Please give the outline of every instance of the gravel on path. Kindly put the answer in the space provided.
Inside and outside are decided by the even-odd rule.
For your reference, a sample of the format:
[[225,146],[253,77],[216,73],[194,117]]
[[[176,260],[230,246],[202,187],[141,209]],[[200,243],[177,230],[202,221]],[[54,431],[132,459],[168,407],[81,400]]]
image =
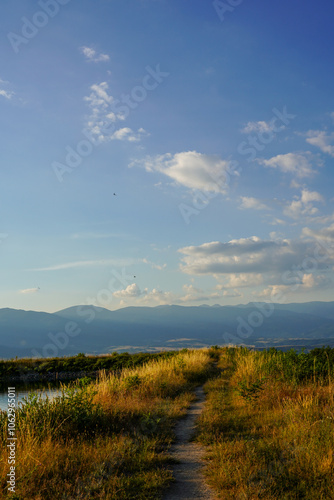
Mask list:
[[198,400],[192,404],[188,411],[186,417],[180,420],[175,428],[176,442],[172,446],[170,451],[173,458],[177,459],[180,462],[173,467],[173,473],[175,480],[164,496],[162,500],[194,500],[198,499],[205,500],[216,500],[217,498],[210,487],[206,483],[202,471],[204,466],[203,457],[205,454],[205,448],[198,443],[190,442],[195,430],[195,422],[201,413],[205,403],[205,396],[203,387],[198,387],[195,391]]

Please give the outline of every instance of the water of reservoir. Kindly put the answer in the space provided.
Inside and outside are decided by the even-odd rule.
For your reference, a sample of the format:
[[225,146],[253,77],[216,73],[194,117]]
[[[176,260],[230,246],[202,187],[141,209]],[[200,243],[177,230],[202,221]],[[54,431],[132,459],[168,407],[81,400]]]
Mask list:
[[19,403],[23,401],[28,395],[30,393],[34,392],[42,395],[43,398],[47,396],[52,399],[54,397],[61,394],[61,386],[60,382],[54,382],[50,383],[42,382],[27,383],[25,384],[21,382],[12,382],[10,381],[5,384],[2,382],[0,385],[0,410],[7,411],[8,407],[8,387],[15,387],[16,403],[16,408],[20,407]]

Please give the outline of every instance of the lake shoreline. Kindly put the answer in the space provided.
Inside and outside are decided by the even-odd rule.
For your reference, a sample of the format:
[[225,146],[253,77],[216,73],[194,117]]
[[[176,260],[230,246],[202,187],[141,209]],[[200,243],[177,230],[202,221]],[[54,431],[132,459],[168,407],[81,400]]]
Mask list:
[[45,373],[27,372],[29,373],[11,375],[4,377],[0,377],[0,383],[13,382],[45,382],[68,380],[73,380],[78,378],[87,377],[96,378],[100,370],[96,371],[79,371],[75,372],[71,371],[65,372],[55,372]]

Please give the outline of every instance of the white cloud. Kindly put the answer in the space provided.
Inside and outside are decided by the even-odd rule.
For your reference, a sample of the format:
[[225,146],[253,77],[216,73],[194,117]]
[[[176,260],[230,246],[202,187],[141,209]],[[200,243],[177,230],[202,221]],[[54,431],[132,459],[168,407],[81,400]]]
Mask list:
[[260,292],[253,292],[253,294],[260,298],[270,299],[274,302],[276,297],[281,297],[277,300],[285,302],[286,296],[298,290],[299,293],[307,292],[318,289],[325,286],[329,284],[328,278],[322,275],[317,275],[310,273],[304,273],[299,278],[297,274],[294,275],[294,281],[293,285],[271,285],[266,288]]
[[2,96],[9,100],[11,99],[14,94],[14,92],[8,91],[1,89],[0,90],[0,96]]
[[[276,126],[274,122],[258,121],[256,122],[248,122],[246,126],[242,129],[241,130],[242,133],[247,134],[254,132],[257,133],[271,132],[275,130]],[[282,129],[285,127],[281,127]]]
[[311,130],[307,132],[307,137],[306,141],[310,144],[319,148],[323,152],[330,155],[330,156],[334,157],[334,144],[333,146],[334,138],[334,133],[327,134],[325,131],[321,131],[317,130],[315,131]]
[[150,291],[146,290],[146,294],[140,299],[139,303],[147,304],[148,303],[152,303],[152,302],[158,305],[166,305],[171,304],[175,302],[175,295],[171,292],[165,292],[154,288],[153,290],[149,292]]
[[316,282],[316,280],[313,274],[309,273],[311,274],[304,274],[302,280],[302,285],[307,288],[312,288],[315,286]]
[[142,298],[142,302],[145,303],[154,302],[159,305],[166,305],[171,304],[175,301],[175,297],[173,293],[171,292],[164,292],[157,289],[153,289],[151,292],[147,292],[147,294]]
[[[121,305],[124,306],[129,304],[142,305],[150,305],[153,303],[154,305],[179,304],[204,302],[215,299],[216,300],[222,298],[222,293],[215,291],[206,293],[206,292],[192,285],[183,285],[184,295],[176,294],[172,292],[164,291],[154,288],[150,291],[146,288],[142,290],[134,283],[122,290],[114,292],[113,296],[121,301]],[[240,296],[238,295],[233,295],[234,296]]]
[[317,231],[309,228],[303,228],[302,232],[303,236],[310,237],[317,240],[317,239],[329,241],[333,241],[334,243],[334,223],[329,226],[330,227],[323,228]]
[[304,207],[301,201],[302,200],[293,200],[284,210],[284,214],[294,219],[298,219],[302,217],[303,216],[311,216],[317,213],[318,209],[315,207]]
[[195,295],[196,294],[203,293],[203,290],[198,288],[191,284],[190,285],[186,284],[182,287],[186,293]]
[[159,265],[153,262],[152,262],[145,258],[143,258],[142,261],[144,263],[150,265],[152,269],[162,270],[166,268],[167,266],[167,264]]
[[116,131],[113,135],[113,139],[124,140],[128,138],[128,136],[132,134],[132,132],[131,128],[125,127]]
[[140,289],[137,284],[134,283],[129,285],[124,289],[119,291],[114,292],[113,295],[116,298],[123,298],[121,299],[128,298],[136,298],[141,296],[142,295],[147,293],[146,290],[142,291]]
[[149,172],[158,172],[167,176],[180,185],[195,190],[199,190],[217,193],[226,193],[230,175],[238,175],[238,173],[231,168],[232,164],[231,162],[223,160],[218,157],[199,153],[195,151],[188,151],[179,153],[173,155],[169,153],[154,157],[147,157],[145,160],[133,162],[130,166],[137,164],[144,164],[145,169]]
[[[308,242],[300,240],[280,240],[276,241],[268,240],[262,240],[254,236],[253,237],[236,240],[232,240],[226,243],[216,242],[205,243],[199,246],[193,246],[182,248],[178,251],[183,254],[181,268],[184,273],[196,275],[212,275],[218,279],[220,275],[251,273],[257,275],[265,273],[278,275],[286,271],[293,269],[293,266],[299,266],[309,257],[313,258],[315,250],[315,242]],[[240,286],[237,279],[233,277],[231,283]]]
[[127,305],[130,303],[134,303],[137,305],[154,303],[156,305],[163,305],[170,304],[174,303],[176,299],[175,295],[171,292],[164,292],[155,288],[150,291],[146,288],[143,290],[140,289],[137,284],[133,283],[125,288],[125,289],[114,292],[113,295],[116,299],[120,299],[122,301],[120,303],[122,307]]
[[54,265],[46,267],[30,269],[30,270],[35,271],[54,271],[67,269],[80,268],[92,267],[105,266],[123,266],[132,265],[135,261],[132,259],[104,259],[102,260],[97,260],[77,261]]
[[[3,89],[2,87],[0,90],[0,95],[8,100],[9,100],[16,94],[12,91]],[[5,81],[0,78],[0,85],[5,87],[8,86],[9,82],[7,81]]]
[[218,299],[222,296],[219,293],[215,292],[207,294],[202,290],[197,288],[192,285],[183,285],[183,289],[186,293],[185,295],[180,297],[177,301],[178,302],[183,303],[200,302],[204,302],[208,301],[212,299]]
[[323,196],[319,193],[314,191],[315,192],[311,192],[305,189],[302,191],[301,201],[306,205],[310,203],[311,202],[324,202]]
[[92,91],[89,96],[84,97],[84,100],[88,102],[92,107],[101,107],[105,109],[113,102],[114,98],[108,94],[109,85],[105,82],[101,82],[100,84],[94,84],[90,87]]
[[298,219],[307,216],[314,216],[318,212],[318,208],[313,206],[313,202],[319,202],[324,203],[324,198],[320,193],[313,191],[313,192],[303,189],[300,197],[290,203],[284,208],[283,213],[288,216],[294,219]]
[[241,197],[241,202],[242,202],[240,206],[241,209],[247,209],[264,210],[269,208],[269,207],[256,198],[250,197]]
[[294,179],[293,178],[290,184],[290,188],[295,189],[300,189],[302,187],[301,184]]
[[334,221],[334,214],[327,214],[329,215],[325,215],[312,217],[312,223],[315,223],[323,225],[328,224]]
[[284,225],[287,223],[283,220],[278,218],[274,218],[270,223],[272,225]]
[[124,120],[124,115],[115,113],[111,108],[114,103],[114,98],[108,93],[109,87],[106,81],[98,84],[94,84],[90,87],[91,91],[90,95],[84,97],[84,101],[88,104],[91,110],[91,113],[86,124],[86,128],[92,135],[96,141],[101,142],[111,139],[115,130],[115,126],[114,123],[118,120]]
[[[122,119],[122,116],[117,116],[111,112],[110,107],[114,100],[112,96],[108,94],[109,87],[106,81],[99,84],[95,84],[90,87],[91,91],[90,95],[84,97],[84,101],[86,101],[91,109],[91,113],[86,124],[86,128],[97,142],[102,142],[110,137],[113,133],[115,128],[110,132],[107,125],[112,124],[117,119]],[[107,116],[111,116],[114,118],[107,118]]]
[[24,294],[33,294],[39,292],[39,287],[35,288],[25,289],[23,289],[19,291],[19,293]]
[[110,60],[110,59],[109,55],[101,53],[99,54],[92,48],[85,46],[84,46],[80,49],[88,61],[93,62],[106,62]]
[[99,143],[115,140],[134,142],[138,142],[144,137],[150,135],[143,128],[139,128],[136,133],[130,127],[123,127],[115,130],[117,121],[124,121],[125,115],[119,112],[115,111],[114,107],[117,102],[108,92],[110,87],[107,82],[102,82],[98,84],[93,84],[90,88],[91,92],[89,96],[85,96],[84,100],[92,110],[86,124],[86,128],[96,142]]
[[230,291],[224,291],[223,293],[223,297],[228,298],[234,298],[241,297],[244,295],[237,290],[232,290],[234,291],[228,290]]
[[273,231],[269,233],[271,240],[277,240],[281,239],[281,235],[275,231]]
[[268,160],[259,160],[259,163],[267,167],[280,169],[284,173],[288,173],[296,176],[300,178],[305,177],[309,177],[316,172],[313,169],[310,160],[310,152],[302,153],[291,153],[279,155],[275,156]]
[[261,285],[263,282],[263,277],[261,273],[253,274],[242,273],[238,274],[232,274],[227,276],[227,280],[223,283],[216,286],[216,289],[223,290],[229,288],[234,288],[234,289],[242,287],[251,287]]
[[269,299],[273,301],[275,301],[276,296],[281,297],[278,299],[283,301],[285,300],[284,295],[291,293],[291,286],[285,285],[271,285],[265,289],[260,292],[253,292],[253,296],[254,295],[262,299]]
[[139,142],[142,138],[142,137],[150,135],[142,128],[138,129],[137,133],[133,132],[132,128],[126,127],[123,128],[119,129],[110,136],[110,140],[117,140],[133,142]]

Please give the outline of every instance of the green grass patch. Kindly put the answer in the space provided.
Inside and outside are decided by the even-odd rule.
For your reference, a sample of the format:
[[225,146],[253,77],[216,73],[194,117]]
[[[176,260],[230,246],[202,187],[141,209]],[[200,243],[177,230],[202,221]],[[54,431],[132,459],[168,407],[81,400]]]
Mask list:
[[197,439],[208,447],[207,475],[208,480],[218,493],[219,498],[240,500],[261,499],[334,499],[334,458],[333,454],[334,434],[334,406],[333,397],[334,389],[328,378],[329,369],[327,355],[322,352],[324,366],[314,375],[310,356],[300,355],[294,368],[291,364],[295,354],[276,352],[252,352],[242,348],[221,350],[220,375],[206,384],[207,400],[206,407],[199,421]]

